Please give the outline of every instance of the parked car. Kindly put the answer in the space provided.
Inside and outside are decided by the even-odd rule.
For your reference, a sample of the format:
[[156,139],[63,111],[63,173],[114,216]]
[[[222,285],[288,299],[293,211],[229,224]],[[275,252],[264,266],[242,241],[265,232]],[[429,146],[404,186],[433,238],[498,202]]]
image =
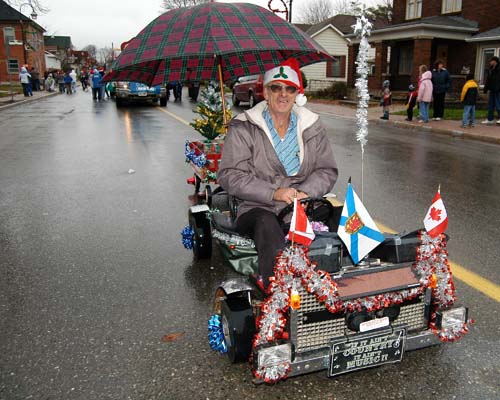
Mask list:
[[148,101],[154,103],[159,101],[161,106],[166,106],[167,102],[167,94],[165,86],[157,85],[158,86],[149,87],[142,83],[138,82],[118,81],[116,85],[116,104],[118,108],[128,102],[141,102]]
[[258,103],[264,99],[263,75],[259,74],[260,75],[252,75],[241,77],[237,79],[233,86],[233,91],[232,100],[234,105],[238,106],[242,102],[248,102],[250,108],[251,108]]

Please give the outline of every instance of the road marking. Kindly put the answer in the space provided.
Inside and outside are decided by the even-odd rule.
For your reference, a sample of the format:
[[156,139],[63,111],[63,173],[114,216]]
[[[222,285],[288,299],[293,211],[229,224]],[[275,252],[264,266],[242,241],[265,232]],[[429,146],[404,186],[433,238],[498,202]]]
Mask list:
[[163,112],[180,122],[188,126],[190,126],[189,122],[180,117],[173,113],[163,108],[158,107],[156,108]]
[[[500,302],[500,286],[488,280],[464,267],[450,260],[450,267],[454,277],[476,290],[498,302]],[[376,221],[377,225],[382,232],[393,233],[397,233],[396,231],[380,222]],[[329,200],[336,206],[341,206],[344,204],[334,198]]]
[[[490,281],[458,264],[450,260],[450,265],[453,275],[459,280],[476,290],[498,302],[500,302],[500,286]],[[190,126],[187,121],[168,111],[162,108],[158,108],[160,111],[164,112],[175,119],[184,124]],[[376,221],[377,225],[382,232],[393,233],[397,233],[396,231],[380,222]],[[330,202],[335,206],[341,206],[344,204],[338,200],[333,198],[329,198]]]

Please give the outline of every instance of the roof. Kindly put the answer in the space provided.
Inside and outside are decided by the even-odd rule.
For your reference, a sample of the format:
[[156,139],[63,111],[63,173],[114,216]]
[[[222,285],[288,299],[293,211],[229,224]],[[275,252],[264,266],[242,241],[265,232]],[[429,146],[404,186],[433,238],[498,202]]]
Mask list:
[[293,23],[293,24],[294,26],[305,32],[307,32],[307,30],[313,25],[309,24],[295,23]]
[[497,27],[492,29],[475,35],[468,39],[466,40],[469,42],[493,41],[499,41],[500,39],[500,27]]
[[375,33],[377,31],[390,30],[398,28],[406,28],[416,26],[426,26],[438,28],[440,27],[445,28],[445,27],[452,28],[471,30],[478,30],[478,23],[475,21],[468,20],[461,17],[453,16],[440,16],[435,16],[427,17],[398,24],[389,24],[383,27],[373,29],[371,33]]
[[0,0],[0,21],[13,21],[11,22],[27,21],[41,31],[45,33],[45,29],[38,24],[34,21],[17,10],[9,5],[4,1]]
[[59,49],[69,49],[72,47],[71,38],[70,36],[44,36],[44,42],[45,46],[55,46]]
[[[312,35],[320,31],[326,27],[330,25],[334,26],[335,28],[343,34],[346,35],[353,33],[353,27],[356,23],[356,16],[340,14],[329,18],[317,24],[310,27],[307,31],[308,35]],[[388,25],[383,19],[377,19],[372,21],[374,29],[383,27]]]

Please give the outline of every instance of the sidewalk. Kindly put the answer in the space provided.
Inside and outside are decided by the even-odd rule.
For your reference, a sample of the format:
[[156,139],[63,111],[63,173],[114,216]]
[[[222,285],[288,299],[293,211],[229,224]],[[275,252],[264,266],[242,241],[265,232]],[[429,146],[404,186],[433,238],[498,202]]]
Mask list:
[[26,97],[22,94],[17,94],[13,96],[13,102],[11,101],[12,97],[10,96],[4,97],[0,97],[0,111],[4,109],[38,100],[50,96],[58,94],[58,92],[34,91],[32,96]]
[[[394,115],[394,112],[405,110],[405,106],[391,106],[391,111],[390,120],[380,120],[382,113],[380,107],[370,107],[368,111],[368,118],[370,123],[382,124],[388,124],[402,128],[419,130],[425,132],[441,134],[455,137],[459,137],[491,143],[500,144],[500,125],[487,126],[481,124],[481,120],[476,120],[476,124],[474,128],[461,128],[461,121],[453,120],[430,121],[428,124],[419,123],[415,118],[412,122],[405,121],[405,116],[399,115]],[[313,101],[309,101],[307,107],[317,113],[330,115],[341,118],[356,120],[356,108],[352,106],[339,105]]]

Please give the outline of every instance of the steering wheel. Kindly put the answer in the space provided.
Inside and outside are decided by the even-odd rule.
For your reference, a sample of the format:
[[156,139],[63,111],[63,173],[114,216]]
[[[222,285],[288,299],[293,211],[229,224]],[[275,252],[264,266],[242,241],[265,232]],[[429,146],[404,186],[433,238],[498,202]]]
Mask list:
[[[305,211],[308,218],[313,221],[319,221],[324,223],[328,226],[331,219],[335,213],[335,209],[331,202],[326,199],[321,197],[322,198],[309,198],[303,199],[299,201],[301,205],[305,205]],[[280,224],[284,229],[290,223],[285,223],[285,217],[293,211],[293,205],[295,204],[291,203],[281,210],[277,217]]]

